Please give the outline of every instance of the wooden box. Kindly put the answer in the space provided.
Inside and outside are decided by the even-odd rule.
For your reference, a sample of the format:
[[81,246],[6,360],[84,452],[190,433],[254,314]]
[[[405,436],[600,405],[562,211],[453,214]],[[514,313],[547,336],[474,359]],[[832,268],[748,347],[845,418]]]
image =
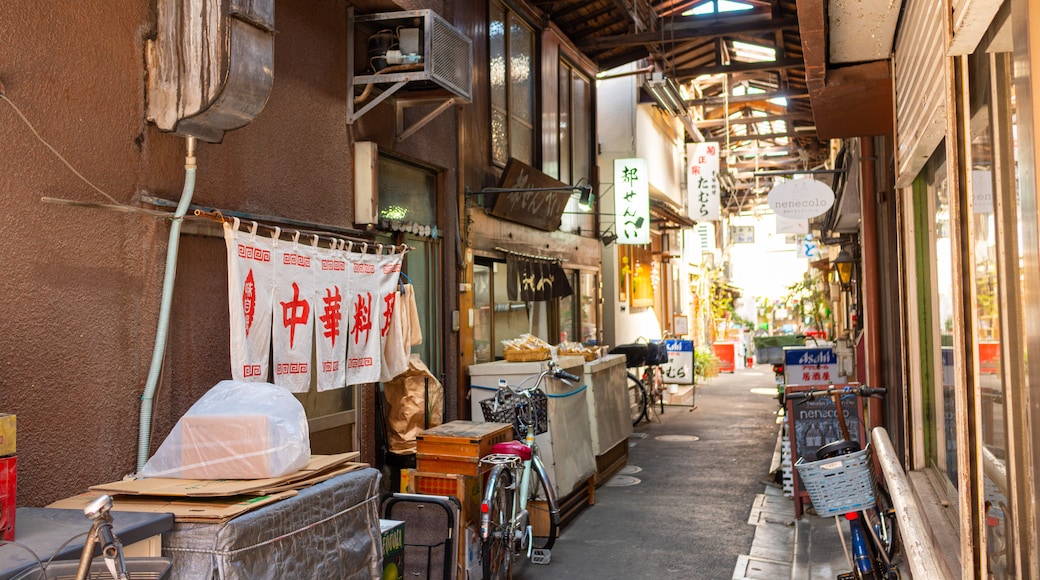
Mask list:
[[460,520],[463,528],[468,525],[479,525],[480,509],[483,491],[483,477],[454,474],[434,473],[423,472],[415,469],[408,469],[405,477],[407,482],[402,485],[407,493],[455,497],[459,501],[461,508]]
[[468,421],[454,421],[420,432],[417,436],[416,469],[421,472],[477,476],[480,472],[479,459],[490,453],[495,444],[511,440],[512,436],[512,425],[504,423],[480,423]]
[[12,414],[0,413],[0,457],[16,454],[16,416]]

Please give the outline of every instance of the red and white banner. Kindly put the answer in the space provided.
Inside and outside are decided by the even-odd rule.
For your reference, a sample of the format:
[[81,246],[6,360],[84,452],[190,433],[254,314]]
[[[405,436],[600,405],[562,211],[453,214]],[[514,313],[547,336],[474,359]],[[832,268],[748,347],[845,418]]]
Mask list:
[[[401,294],[399,290],[399,285],[403,254],[381,255],[382,280],[380,282],[381,309],[380,326],[380,337],[381,367],[380,380],[386,382],[408,369],[408,354],[411,345],[405,346],[401,320],[399,315]],[[395,356],[401,353],[405,356]]]
[[317,391],[323,391],[345,387],[345,381],[347,320],[345,316],[348,276],[346,271],[348,263],[343,251],[337,248],[316,248],[316,280],[315,319],[316,331],[315,336],[317,369]]
[[347,361],[346,384],[361,384],[379,381],[381,372],[382,340],[384,326],[388,330],[387,321],[391,319],[403,254],[347,254],[348,287],[347,314],[349,318],[347,344]]
[[315,264],[312,247],[294,242],[276,241],[273,248],[274,264],[274,319],[272,324],[274,363],[274,383],[293,392],[307,392],[310,385],[310,368],[314,339],[314,316],[316,291]]
[[232,224],[224,223],[223,228],[227,251],[229,300],[231,373],[234,380],[266,382],[270,359],[272,299],[273,293],[273,268],[271,243],[267,238],[255,236],[256,224],[249,234],[238,231],[239,222],[237,217]]

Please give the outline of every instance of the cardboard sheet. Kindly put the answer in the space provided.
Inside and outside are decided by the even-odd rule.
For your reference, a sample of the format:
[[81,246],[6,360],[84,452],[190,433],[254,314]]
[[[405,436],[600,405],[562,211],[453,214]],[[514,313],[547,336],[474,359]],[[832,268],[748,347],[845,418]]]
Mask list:
[[[155,513],[172,513],[176,522],[211,523],[224,523],[237,516],[262,506],[298,495],[298,490],[289,490],[274,494],[259,496],[233,496],[217,498],[179,498],[119,495],[113,498],[113,511],[121,511]],[[54,502],[46,507],[81,510],[105,492],[91,491]]]
[[277,478],[250,480],[206,480],[159,478],[151,478],[126,480],[91,486],[91,491],[123,495],[163,496],[172,497],[223,497],[239,495],[263,495],[273,490],[283,490],[308,486],[327,479],[337,474],[367,467],[367,464],[353,462],[360,457],[358,452],[336,455],[313,455],[305,469]]

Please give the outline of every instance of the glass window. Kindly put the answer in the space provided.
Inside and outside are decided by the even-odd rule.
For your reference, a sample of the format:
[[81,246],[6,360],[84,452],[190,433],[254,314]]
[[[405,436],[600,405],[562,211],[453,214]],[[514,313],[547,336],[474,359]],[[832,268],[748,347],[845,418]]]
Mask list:
[[379,159],[379,213],[382,232],[377,238],[381,243],[406,244],[414,248],[405,255],[402,271],[405,275],[405,280],[413,285],[424,339],[421,344],[413,347],[412,352],[418,354],[436,377],[442,372],[440,341],[433,338],[440,336],[441,328],[440,262],[441,256],[441,244],[438,238],[403,231],[405,225],[413,232],[437,226],[437,174],[434,170],[380,154]]
[[581,341],[586,344],[599,344],[599,309],[601,289],[599,283],[598,274],[581,272],[579,276],[579,285],[574,287],[580,289],[577,293],[580,304]]
[[941,146],[926,168],[928,178],[927,189],[932,216],[934,261],[934,276],[935,284],[933,297],[935,304],[932,327],[940,340],[932,342],[933,348],[938,348],[941,367],[941,377],[935,403],[941,411],[935,418],[936,441],[942,443],[933,449],[935,455],[930,458],[935,466],[945,472],[950,483],[956,487],[957,483],[956,426],[955,391],[957,376],[955,369],[955,358],[963,355],[955,351],[953,338],[955,306],[951,229],[954,225],[951,214],[950,192],[944,148]]
[[[581,338],[579,323],[581,311],[578,305],[579,295],[576,291],[569,296],[560,298],[558,308],[559,342],[569,341],[580,342]],[[569,271],[567,274],[571,288],[577,290],[579,281],[577,271]]]
[[[558,136],[559,158],[559,180],[569,184],[575,184],[582,180],[589,180],[591,171],[590,164],[591,129],[589,122],[591,115],[591,96],[589,80],[565,60],[559,60],[559,121]],[[568,203],[560,228],[561,230],[595,237],[599,237],[600,232],[595,231],[596,221],[591,213],[586,213],[587,209],[580,207],[578,199],[572,198]]]
[[535,112],[534,73],[535,36],[533,30],[516,15],[497,2],[492,2],[490,8],[489,41],[492,159],[496,164],[504,166],[511,157],[531,165],[533,158],[534,116]]
[[474,318],[473,322],[474,344],[474,364],[492,362],[494,358],[493,342],[493,323],[491,293],[491,267],[486,264],[475,264],[473,268],[473,304]]
[[[1020,394],[1027,379],[1022,378],[1020,364],[1025,361],[1024,344],[1012,329],[1021,328],[1022,305],[1019,284],[1022,279],[1019,233],[1025,231],[1016,226],[1018,206],[1015,172],[1017,165],[1015,93],[1012,81],[1011,35],[1005,9],[995,17],[990,33],[968,60],[970,105],[970,160],[973,242],[971,246],[975,280],[975,300],[974,309],[977,344],[979,429],[982,448],[978,451],[984,479],[982,521],[975,526],[985,530],[987,546],[985,554],[990,577],[998,579],[1019,577],[1016,559],[1012,557],[1014,511],[1011,504],[1013,482],[1009,465],[1014,462],[1008,418],[1022,416]],[[1029,501],[1028,512],[1034,508]]]

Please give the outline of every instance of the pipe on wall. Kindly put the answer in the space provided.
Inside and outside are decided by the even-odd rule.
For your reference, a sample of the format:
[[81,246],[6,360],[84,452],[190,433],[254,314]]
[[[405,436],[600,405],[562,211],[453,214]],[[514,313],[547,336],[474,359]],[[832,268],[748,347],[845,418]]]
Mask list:
[[[860,141],[861,169],[862,180],[861,195],[861,231],[863,284],[862,297],[864,304],[863,312],[866,344],[866,384],[874,386],[883,386],[880,366],[881,348],[880,295],[878,274],[881,270],[878,247],[875,168],[876,159],[873,137],[862,137]],[[870,405],[870,425],[874,426],[881,425],[881,406]]]
[[172,218],[168,246],[159,317],[150,369],[143,394],[140,415],[137,470],[141,471],[149,456],[154,393],[158,383],[166,348],[179,245],[179,237],[183,219],[189,208],[194,191],[197,166],[196,149],[196,137],[188,136],[187,141],[187,152],[185,160],[185,178],[180,200]]

